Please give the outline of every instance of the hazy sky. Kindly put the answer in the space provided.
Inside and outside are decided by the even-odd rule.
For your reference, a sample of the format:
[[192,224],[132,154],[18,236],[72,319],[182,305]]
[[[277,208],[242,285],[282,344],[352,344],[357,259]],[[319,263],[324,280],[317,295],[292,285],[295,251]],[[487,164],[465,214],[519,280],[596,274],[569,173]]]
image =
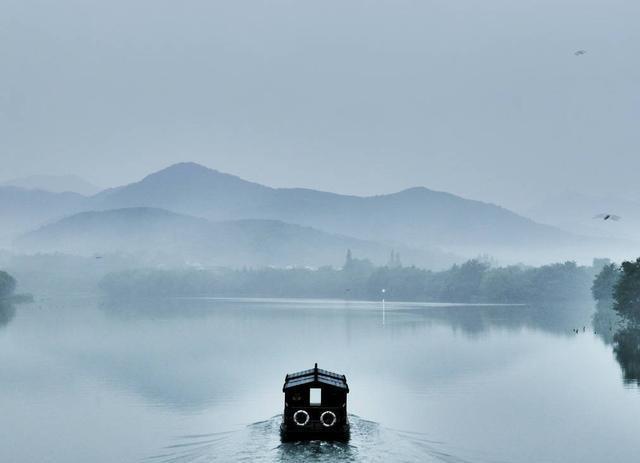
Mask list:
[[[561,189],[612,193],[640,200],[640,0],[321,0],[218,1],[210,0],[0,0],[0,179],[43,173],[75,173],[104,186],[128,182],[174,162],[190,160],[255,181],[277,186],[304,186],[348,193],[373,194],[422,185],[516,208]],[[588,50],[584,56],[573,56],[577,49]]]

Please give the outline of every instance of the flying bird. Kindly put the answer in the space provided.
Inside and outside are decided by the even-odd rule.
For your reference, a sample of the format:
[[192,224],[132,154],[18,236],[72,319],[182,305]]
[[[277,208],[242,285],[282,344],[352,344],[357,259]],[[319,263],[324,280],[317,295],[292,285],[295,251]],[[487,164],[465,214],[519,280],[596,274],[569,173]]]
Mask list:
[[621,217],[613,214],[603,213],[602,213],[592,217],[595,219],[602,219],[605,221],[610,220],[614,221],[618,221],[622,218]]
[[580,56],[583,55],[587,53],[586,50],[578,50],[574,52],[575,57],[576,56]]

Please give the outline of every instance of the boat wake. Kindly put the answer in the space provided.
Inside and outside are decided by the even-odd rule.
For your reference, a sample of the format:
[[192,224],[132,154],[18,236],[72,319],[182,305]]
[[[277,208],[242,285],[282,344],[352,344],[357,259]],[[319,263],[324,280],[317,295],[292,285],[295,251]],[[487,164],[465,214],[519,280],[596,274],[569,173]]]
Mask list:
[[185,436],[178,438],[175,443],[164,448],[162,453],[145,459],[145,463],[198,463],[221,462],[304,462],[309,461],[321,463],[338,462],[443,462],[447,463],[494,462],[497,460],[482,459],[468,454],[463,450],[429,439],[422,434],[389,429],[354,415],[350,415],[351,437],[348,443],[316,441],[294,442],[281,443],[278,429],[283,418],[279,415],[268,420],[254,423],[241,430],[228,432]]

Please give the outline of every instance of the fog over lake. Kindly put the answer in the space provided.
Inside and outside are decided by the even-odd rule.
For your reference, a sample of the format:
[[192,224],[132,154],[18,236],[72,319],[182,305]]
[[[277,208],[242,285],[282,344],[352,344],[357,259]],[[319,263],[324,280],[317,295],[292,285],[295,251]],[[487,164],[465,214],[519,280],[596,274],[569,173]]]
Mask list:
[[334,463],[597,463],[638,461],[640,410],[640,111],[640,0],[215,0],[0,0],[0,463]]
[[[626,385],[612,349],[590,326],[593,304],[577,303],[560,306],[486,306],[406,303],[386,303],[384,313],[380,302],[193,298],[125,303],[80,297],[54,298],[19,307],[3,319],[0,329],[0,429],[0,453],[3,461],[69,462],[73,461],[116,462],[303,461],[323,461],[568,462],[635,461],[640,447],[636,435],[640,404],[640,392],[636,385]],[[282,385],[285,373],[311,367],[317,361],[320,367],[346,373],[350,386],[349,409],[353,435],[349,443],[280,443],[278,431],[282,409]]]

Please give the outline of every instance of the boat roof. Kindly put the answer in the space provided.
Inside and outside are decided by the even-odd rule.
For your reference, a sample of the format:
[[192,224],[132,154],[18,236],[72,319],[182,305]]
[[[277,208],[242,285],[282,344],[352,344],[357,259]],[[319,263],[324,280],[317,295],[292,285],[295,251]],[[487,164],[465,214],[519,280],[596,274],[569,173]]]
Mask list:
[[344,389],[349,393],[349,389],[346,380],[346,376],[326,370],[317,368],[317,362],[314,368],[294,373],[286,374],[285,381],[283,388],[283,392],[291,388],[313,383],[319,383],[324,384],[338,388]]

